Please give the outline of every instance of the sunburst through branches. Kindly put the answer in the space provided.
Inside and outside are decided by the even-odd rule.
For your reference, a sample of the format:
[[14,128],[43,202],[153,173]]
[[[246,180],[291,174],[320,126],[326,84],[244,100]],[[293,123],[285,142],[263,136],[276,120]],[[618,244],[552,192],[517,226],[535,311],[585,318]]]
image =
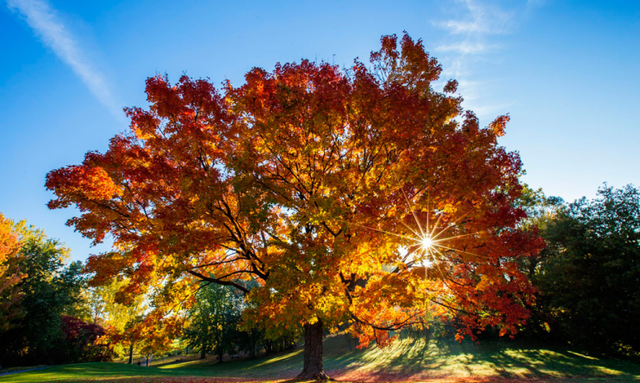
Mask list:
[[419,216],[419,214],[412,201],[407,195],[405,191],[401,189],[409,211],[414,222],[410,225],[401,220],[400,223],[408,230],[408,234],[388,233],[405,239],[409,242],[407,254],[402,258],[408,266],[412,266],[416,264],[421,264],[425,269],[425,279],[426,277],[426,269],[433,265],[437,257],[441,260],[446,259],[446,253],[451,252],[457,252],[475,255],[454,247],[453,242],[457,238],[472,236],[479,233],[465,234],[452,234],[460,230],[457,222],[467,214],[462,214],[456,219],[445,224],[441,221],[446,214],[440,211],[434,223],[431,214],[429,196],[427,196],[427,211],[425,212],[426,218],[423,223]]
[[[407,194],[403,191],[404,199],[407,205],[407,212],[404,219],[399,219],[398,223],[405,229],[400,233],[362,225],[358,225],[365,228],[398,238],[402,240],[399,249],[402,262],[409,268],[420,265],[424,267],[426,277],[426,270],[434,265],[437,260],[441,263],[454,253],[470,255],[476,257],[482,256],[456,247],[455,240],[465,237],[477,236],[481,232],[464,233],[464,228],[459,226],[459,221],[467,215],[467,213],[458,215],[455,219],[448,219],[446,212],[430,209],[428,203],[426,210],[418,211]],[[410,217],[409,222],[405,222],[406,216]]]

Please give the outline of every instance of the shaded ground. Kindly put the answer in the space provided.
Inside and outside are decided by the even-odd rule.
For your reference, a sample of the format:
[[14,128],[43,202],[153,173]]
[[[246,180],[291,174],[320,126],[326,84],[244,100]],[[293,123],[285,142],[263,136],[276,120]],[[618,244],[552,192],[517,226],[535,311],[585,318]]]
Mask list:
[[22,368],[14,369],[0,370],[0,376],[19,373],[30,371],[40,370],[43,369],[49,368],[52,366],[38,366],[36,367]]
[[[365,350],[355,350],[355,343],[342,335],[325,339],[325,369],[333,378],[346,382],[363,381],[375,382],[390,381],[468,382],[580,382],[584,381],[601,382],[627,382],[640,381],[640,364],[616,359],[597,359],[565,349],[520,342],[488,342],[477,344],[472,342],[432,341],[426,344],[422,339],[417,340],[409,338],[399,340],[390,347],[383,349],[372,347]],[[274,381],[284,382],[295,377],[302,369],[302,349],[291,352],[250,360],[236,360],[217,364],[214,358],[173,363],[169,362],[152,367],[133,366],[114,363],[89,363],[54,367],[45,370],[0,376],[0,382],[28,382],[100,380],[104,382],[136,383],[149,382],[181,382],[196,383],[213,382]]]

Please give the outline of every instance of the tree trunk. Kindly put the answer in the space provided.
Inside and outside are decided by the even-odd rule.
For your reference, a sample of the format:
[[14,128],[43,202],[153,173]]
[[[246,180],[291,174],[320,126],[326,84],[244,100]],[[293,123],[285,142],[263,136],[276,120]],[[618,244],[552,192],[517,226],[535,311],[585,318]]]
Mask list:
[[130,344],[129,353],[129,357],[128,364],[132,365],[133,353],[133,343]]
[[257,342],[256,339],[255,332],[256,331],[252,330],[249,337],[250,341],[250,346],[251,344],[250,351],[250,358],[254,358],[256,355]]
[[223,358],[224,350],[220,345],[218,349],[217,348],[218,359],[218,363],[222,363],[223,362]]
[[304,367],[302,372],[298,377],[298,379],[307,380],[313,379],[324,380],[329,380],[329,377],[325,374],[323,366],[323,323],[319,319],[317,323],[304,325],[305,334],[304,355]]

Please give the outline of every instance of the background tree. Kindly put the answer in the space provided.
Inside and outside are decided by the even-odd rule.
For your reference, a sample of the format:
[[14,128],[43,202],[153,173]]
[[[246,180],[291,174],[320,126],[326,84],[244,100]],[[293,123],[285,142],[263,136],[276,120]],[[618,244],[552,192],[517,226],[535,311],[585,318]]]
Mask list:
[[82,273],[82,267],[80,263],[65,265],[64,261],[69,251],[57,241],[47,238],[42,230],[38,230],[23,221],[13,225],[13,232],[17,234],[21,245],[16,268],[26,276],[14,286],[23,294],[18,305],[12,305],[11,310],[22,314],[22,319],[2,334],[1,348],[7,362],[13,364],[19,363],[24,364],[50,363],[61,362],[64,353],[60,353],[58,348],[65,338],[62,328],[64,315],[79,317],[86,315],[83,304],[82,291],[85,282]]
[[152,312],[144,316],[141,322],[136,322],[134,332],[138,332],[139,336],[138,347],[140,354],[144,355],[146,360],[146,365],[148,367],[152,356],[160,356],[170,350],[174,341],[179,335],[182,328],[182,320],[175,318],[168,319],[158,317],[156,312]]
[[56,351],[64,355],[59,356],[64,363],[93,362],[102,361],[107,361],[111,359],[112,350],[107,343],[100,341],[105,334],[105,330],[101,326],[94,323],[88,323],[78,318],[70,316],[62,316],[62,331],[64,334],[64,342],[56,344]]
[[592,200],[583,198],[559,209],[554,219],[549,221],[542,232],[548,244],[533,281],[540,290],[538,303],[553,331],[564,339],[593,352],[608,353],[616,352],[637,353],[640,348],[640,334],[634,330],[640,328],[640,231],[640,191],[629,184],[621,190],[606,186],[598,190],[598,197]]
[[[524,210],[527,215],[527,219],[521,222],[521,227],[532,235],[537,236],[548,231],[549,227],[557,218],[559,213],[564,207],[565,203],[562,198],[553,196],[546,196],[541,188],[534,190],[524,183],[522,193],[518,200],[517,204]],[[521,269],[528,275],[529,279],[534,279],[541,266],[544,262],[548,253],[546,249],[542,249],[537,257],[528,257],[520,259]]]
[[[212,353],[218,356],[218,361],[222,362],[224,353],[234,354],[240,351],[244,351],[252,357],[263,347],[267,354],[286,350],[294,346],[300,334],[299,328],[279,328],[250,320],[242,320],[242,314],[248,307],[243,294],[232,287],[202,282],[200,288],[196,294],[196,302],[188,311],[186,325],[183,336],[190,347],[200,352],[202,358]],[[256,284],[242,283],[248,289],[256,288]]]
[[126,302],[126,304],[118,303],[117,298],[118,294],[127,284],[127,280],[114,280],[109,283],[91,288],[90,303],[96,321],[106,328],[105,341],[113,346],[115,353],[121,356],[128,356],[128,364],[132,364],[135,347],[143,341],[142,329],[141,325],[143,321],[144,315],[149,309],[144,294],[134,297]]
[[124,324],[123,329],[120,331],[114,327],[108,327],[105,336],[107,342],[113,345],[120,346],[119,354],[128,356],[128,364],[133,364],[134,351],[145,358],[145,363],[148,367],[152,356],[159,356],[171,349],[173,342],[179,335],[179,333],[182,328],[182,321],[175,318],[159,318],[155,312],[151,312],[129,318]]
[[[383,36],[381,50],[371,54],[371,70],[357,60],[351,69],[341,71],[338,66],[308,62],[277,65],[271,73],[257,67],[245,74],[246,84],[236,88],[228,82],[221,93],[206,81],[184,77],[174,86],[161,76],[147,79],[148,110],[130,108],[131,133],[114,136],[106,153],[89,152],[82,164],[49,172],[46,186],[56,194],[51,209],[75,205],[82,214],[67,222],[96,243],[111,234],[117,251],[90,257],[87,265],[99,282],[121,275],[130,276],[129,295],[149,292],[163,301],[155,307],[165,314],[196,287],[195,279],[234,287],[247,294],[254,308],[246,317],[282,328],[305,328],[304,368],[300,378],[325,377],[322,361],[322,331],[348,322],[364,346],[373,340],[383,344],[389,341],[388,331],[418,322],[430,307],[438,307],[435,316],[453,310],[460,313],[462,335],[491,324],[499,327],[501,334],[513,333],[528,315],[524,305],[532,291],[514,258],[536,254],[539,244],[516,227],[525,214],[514,204],[522,189],[518,181],[520,158],[497,144],[509,118],[503,115],[483,129],[473,113],[462,109],[456,81],[447,81],[441,93],[432,87],[441,74],[440,64],[426,53],[422,44],[405,35],[399,43],[395,36]],[[261,285],[250,292],[237,279],[254,279]]]
[[[12,221],[6,218],[0,212],[0,343],[6,343],[6,332],[17,324],[19,320],[23,317],[23,313],[18,304],[23,295],[19,287],[19,282],[26,277],[26,274],[22,273],[20,269],[20,243],[17,235],[14,230]],[[5,350],[5,347],[0,347],[0,370],[2,367],[2,362]]]
[[190,347],[199,351],[203,359],[208,352],[218,355],[218,361],[222,362],[224,352],[235,353],[241,336],[238,328],[241,322],[241,315],[244,298],[240,292],[231,290],[228,286],[206,284],[201,287],[197,294],[196,303],[189,309],[187,326],[184,332],[184,337]]

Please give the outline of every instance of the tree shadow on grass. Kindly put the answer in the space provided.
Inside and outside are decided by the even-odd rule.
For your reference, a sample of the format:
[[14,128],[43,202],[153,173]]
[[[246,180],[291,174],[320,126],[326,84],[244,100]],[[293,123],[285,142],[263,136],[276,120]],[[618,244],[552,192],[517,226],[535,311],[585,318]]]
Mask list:
[[550,347],[539,343],[523,342],[493,341],[493,342],[474,344],[468,341],[467,352],[480,362],[490,365],[500,376],[509,377],[516,377],[521,376],[543,378],[568,377],[608,377],[624,379],[640,379],[640,365],[627,361],[612,359],[601,359],[589,357],[560,347]]
[[409,339],[405,338],[386,349],[370,348],[358,355],[345,355],[335,370],[328,373],[343,380],[359,380],[380,381],[486,377],[494,377],[504,379],[521,379],[550,381],[585,378],[603,378],[624,381],[640,380],[640,365],[629,361],[591,358],[562,348],[528,342],[502,341],[488,341],[475,343],[470,341],[456,342],[452,340],[442,340],[427,342],[423,339]]

